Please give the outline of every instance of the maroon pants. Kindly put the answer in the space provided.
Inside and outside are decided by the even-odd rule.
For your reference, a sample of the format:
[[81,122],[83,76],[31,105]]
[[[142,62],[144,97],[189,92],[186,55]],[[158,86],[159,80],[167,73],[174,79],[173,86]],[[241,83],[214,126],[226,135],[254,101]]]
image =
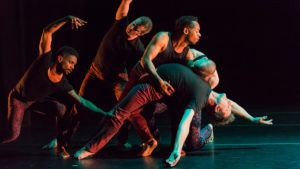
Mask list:
[[[116,105],[119,98],[126,83],[127,79],[127,74],[119,74],[115,76],[105,76],[95,68],[94,64],[92,64],[89,69],[82,83],[78,94],[88,100],[92,101],[97,106],[105,111],[109,111]],[[84,119],[90,120],[90,116],[95,116],[94,112],[92,112],[84,108],[79,108],[81,107],[75,105],[72,110],[72,121],[67,132],[67,142],[70,142],[74,134],[77,130],[80,124],[80,121]],[[127,141],[128,133],[127,127],[122,127],[122,132],[120,132],[118,136],[119,144],[123,144]],[[97,117],[92,119],[98,119]]]
[[99,133],[94,136],[88,143],[85,147],[87,151],[95,153],[105,146],[110,139],[117,133],[125,120],[128,119],[133,124],[137,131],[143,142],[145,142],[153,138],[153,137],[148,127],[145,119],[140,113],[144,107],[147,103],[156,101],[161,99],[162,95],[155,90],[150,84],[137,84],[127,95],[115,108],[115,117],[107,119],[105,123],[100,130]]
[[68,120],[66,114],[65,116],[66,110],[66,106],[63,104],[57,101],[52,98],[46,98],[42,100],[36,101],[27,101],[16,93],[15,89],[14,89],[10,91],[8,99],[8,107],[7,118],[5,122],[6,124],[6,131],[5,135],[2,135],[0,139],[1,143],[7,143],[11,142],[15,140],[19,137],[24,114],[27,110],[31,109],[32,110],[36,110],[49,114],[55,115],[57,118],[57,133],[58,143],[59,145],[63,145],[64,130],[66,129],[67,123]]

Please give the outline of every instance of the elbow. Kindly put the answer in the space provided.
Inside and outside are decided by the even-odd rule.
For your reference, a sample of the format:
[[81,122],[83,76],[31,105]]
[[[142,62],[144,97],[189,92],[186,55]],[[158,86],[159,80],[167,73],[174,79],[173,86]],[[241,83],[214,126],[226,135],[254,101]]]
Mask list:
[[219,79],[215,77],[209,79],[209,83],[211,87],[211,89],[214,89],[219,83]]
[[149,62],[149,60],[143,57],[141,61],[141,66],[145,69],[146,69]]
[[51,32],[49,26],[47,26],[43,28],[43,33],[42,31],[43,36],[47,36],[51,35]]

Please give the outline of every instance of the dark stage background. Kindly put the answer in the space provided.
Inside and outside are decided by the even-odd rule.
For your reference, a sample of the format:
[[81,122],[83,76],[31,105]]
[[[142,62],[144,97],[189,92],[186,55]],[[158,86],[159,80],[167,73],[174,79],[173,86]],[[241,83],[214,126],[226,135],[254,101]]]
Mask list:
[[[176,18],[183,15],[191,15],[198,16],[201,27],[202,38],[194,48],[201,50],[216,62],[221,82],[215,91],[226,92],[228,96],[239,103],[247,109],[256,108],[273,111],[283,107],[288,111],[292,108],[300,109],[299,102],[300,88],[299,71],[300,27],[300,1],[258,0],[231,0],[225,1],[221,0],[211,1],[189,0],[182,1],[176,0],[153,0],[149,1],[141,0],[133,0],[129,14],[131,19],[141,15],[146,15],[151,17],[154,23],[154,30],[141,39],[146,45],[153,35],[159,31],[171,29]],[[72,14],[88,21],[88,25],[83,27],[79,30],[72,31],[70,25],[66,25],[54,35],[52,46],[54,50],[63,45],[71,45],[79,51],[81,56],[75,71],[69,77],[70,81],[78,91],[81,82],[95,54],[102,37],[114,21],[114,15],[121,0],[96,1],[86,0],[53,0],[49,1],[35,0],[1,0],[0,11],[1,22],[0,31],[0,87],[1,111],[6,111],[8,91],[16,84],[38,53],[38,45],[43,27],[55,20],[68,14]]]

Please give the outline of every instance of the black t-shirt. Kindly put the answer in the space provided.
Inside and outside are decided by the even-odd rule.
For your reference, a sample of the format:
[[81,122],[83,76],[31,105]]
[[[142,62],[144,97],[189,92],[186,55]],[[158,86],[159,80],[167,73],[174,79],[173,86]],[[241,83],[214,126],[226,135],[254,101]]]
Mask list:
[[51,82],[48,76],[48,70],[54,62],[54,58],[52,57],[52,53],[51,51],[49,52],[44,54],[37,57],[31,65],[27,70],[21,79],[15,87],[16,91],[19,95],[27,100],[31,101],[35,101],[43,98],[51,94],[59,92],[68,92],[72,90],[73,90],[73,88],[64,75],[63,76],[60,82],[56,83]]
[[143,53],[145,49],[143,44],[139,38],[132,40],[127,40],[128,36],[126,33],[126,27],[129,25],[127,16],[124,18],[116,21],[105,35],[102,40],[100,44],[95,58],[93,62],[96,67],[97,71],[101,72],[104,77],[115,76],[119,73],[123,73],[125,68],[127,68],[127,70],[131,70],[135,63],[141,58]]
[[162,64],[171,63],[178,63],[186,65],[187,63],[187,61],[186,56],[189,50],[189,46],[185,47],[181,53],[178,53],[174,50],[171,38],[171,33],[168,33],[169,39],[166,49],[162,52],[160,53],[154,58],[153,63],[155,67],[157,67]]
[[186,109],[190,108],[194,110],[195,112],[199,112],[207,103],[208,97],[211,91],[210,86],[201,79],[189,68],[183,65],[174,63],[165,64],[158,67],[157,72],[161,77],[163,79],[169,82],[173,86],[175,90],[174,94],[166,99],[168,105],[174,108],[174,106]]

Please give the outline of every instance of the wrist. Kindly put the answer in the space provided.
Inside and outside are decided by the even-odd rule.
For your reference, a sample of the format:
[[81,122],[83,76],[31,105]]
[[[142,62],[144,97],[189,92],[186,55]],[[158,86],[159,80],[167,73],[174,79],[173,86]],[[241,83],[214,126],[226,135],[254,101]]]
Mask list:
[[75,17],[71,15],[67,15],[64,19],[67,21],[69,21],[73,19]]

